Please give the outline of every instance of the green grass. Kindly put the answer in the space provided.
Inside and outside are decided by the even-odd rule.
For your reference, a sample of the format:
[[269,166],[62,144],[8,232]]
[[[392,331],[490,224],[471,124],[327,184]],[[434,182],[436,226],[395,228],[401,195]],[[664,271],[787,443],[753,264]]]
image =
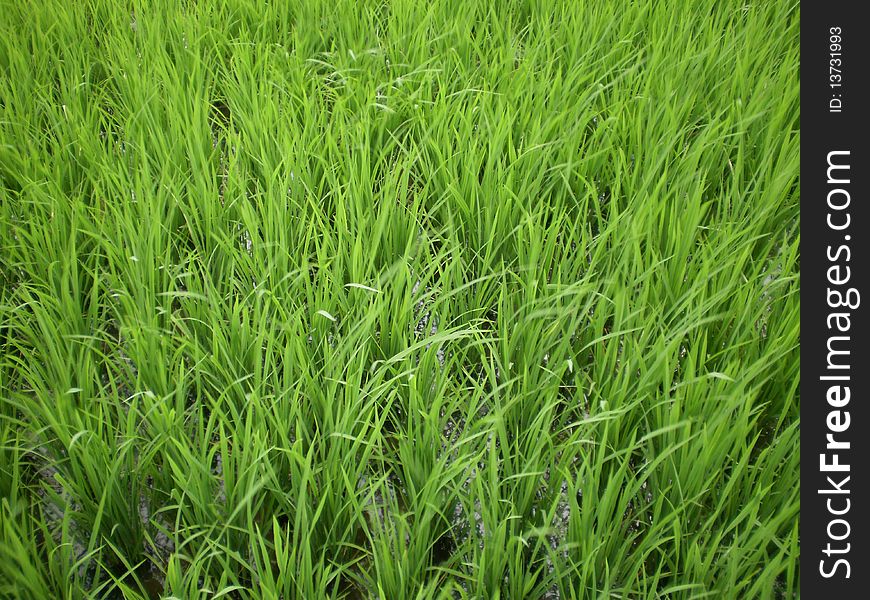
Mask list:
[[378,598],[382,599],[787,598],[799,589],[799,8],[796,3],[697,0],[613,2],[482,1],[300,2],[41,2],[1,0],[0,15],[0,593],[3,598]]

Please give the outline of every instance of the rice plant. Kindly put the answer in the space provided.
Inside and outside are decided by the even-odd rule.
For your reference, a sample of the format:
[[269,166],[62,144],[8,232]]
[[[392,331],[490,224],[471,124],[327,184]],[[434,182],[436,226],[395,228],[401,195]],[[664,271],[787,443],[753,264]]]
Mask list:
[[0,596],[5,598],[368,599],[792,598],[799,591],[799,6],[796,2],[483,0],[278,2],[160,0],[0,1]]

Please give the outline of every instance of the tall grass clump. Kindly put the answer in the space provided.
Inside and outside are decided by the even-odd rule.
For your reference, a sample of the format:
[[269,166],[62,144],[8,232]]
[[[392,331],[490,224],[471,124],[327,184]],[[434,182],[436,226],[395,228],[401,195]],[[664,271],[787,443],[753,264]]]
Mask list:
[[0,2],[0,598],[366,599],[792,598],[799,590],[799,18],[797,2],[602,2],[414,0],[250,3],[241,1]]

